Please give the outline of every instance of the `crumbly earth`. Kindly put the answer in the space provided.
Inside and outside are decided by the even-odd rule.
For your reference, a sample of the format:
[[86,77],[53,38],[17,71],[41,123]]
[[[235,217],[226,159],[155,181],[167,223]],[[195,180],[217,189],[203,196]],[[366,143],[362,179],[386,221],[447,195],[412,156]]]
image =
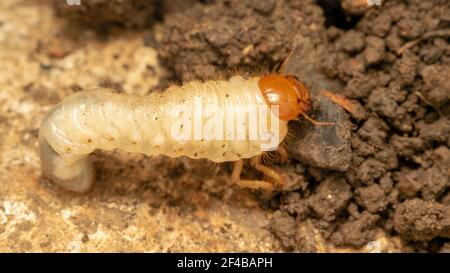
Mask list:
[[[382,7],[353,6],[349,1],[343,1],[343,14],[324,14],[328,1],[311,1],[289,0],[276,1],[232,0],[200,1],[172,1],[161,5],[133,8],[138,1],[122,1],[112,10],[107,1],[97,0],[77,11],[59,3],[55,11],[54,1],[26,3],[20,0],[0,1],[0,185],[0,251],[61,251],[81,252],[104,251],[296,251],[307,252],[352,251],[408,251],[449,252],[450,217],[450,119],[449,52],[450,4],[445,0],[382,1]],[[41,118],[56,103],[71,93],[100,86],[107,86],[126,93],[143,95],[167,84],[167,78],[179,82],[197,78],[221,77],[229,71],[253,74],[269,71],[282,63],[293,49],[301,45],[308,36],[319,53],[312,75],[304,71],[308,57],[288,63],[287,71],[302,78],[313,91],[313,119],[339,121],[335,128],[315,128],[303,120],[290,125],[294,137],[290,139],[290,163],[276,166],[289,182],[284,191],[270,196],[237,188],[230,183],[231,165],[214,166],[208,162],[145,156],[120,152],[94,152],[97,180],[94,188],[86,194],[75,194],[64,191],[41,177],[37,143],[37,132]],[[349,114],[317,92],[319,88],[344,95],[357,107]],[[136,24],[128,24],[122,18],[140,18]],[[332,16],[352,19],[344,24]],[[106,15],[92,17],[92,13]],[[56,14],[70,13],[61,17]]]

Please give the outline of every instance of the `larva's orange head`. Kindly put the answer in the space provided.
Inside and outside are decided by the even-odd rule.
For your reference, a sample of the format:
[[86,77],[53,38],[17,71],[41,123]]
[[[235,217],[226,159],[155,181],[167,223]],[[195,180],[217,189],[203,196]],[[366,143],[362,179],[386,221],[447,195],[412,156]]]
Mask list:
[[299,114],[307,112],[310,107],[309,96],[309,92],[305,86],[293,76],[286,76],[271,74],[260,78],[258,82],[259,87],[269,107],[273,105],[279,105],[279,119],[287,121],[296,119]]

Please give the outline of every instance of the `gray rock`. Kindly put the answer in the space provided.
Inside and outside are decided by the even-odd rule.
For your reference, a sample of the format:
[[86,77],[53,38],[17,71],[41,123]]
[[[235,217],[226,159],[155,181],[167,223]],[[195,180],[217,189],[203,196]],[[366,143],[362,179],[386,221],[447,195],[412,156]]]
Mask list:
[[327,98],[321,95],[314,98],[312,105],[313,110],[309,113],[315,120],[323,122],[335,122],[335,125],[315,125],[308,121],[294,122],[291,127],[295,137],[288,143],[289,150],[292,157],[308,165],[315,167],[330,169],[343,172],[349,169],[352,157],[352,152],[350,144],[351,130],[351,125],[346,114],[344,109]]
[[288,143],[290,154],[296,159],[311,166],[341,171],[346,171],[350,166],[352,155],[350,143],[351,131],[351,124],[348,116],[343,108],[333,102],[328,98],[320,94],[320,89],[325,89],[331,91],[341,87],[334,82],[328,79],[318,70],[320,60],[318,52],[306,37],[293,52],[289,59],[284,65],[284,73],[296,76],[306,84],[311,91],[312,99],[312,110],[307,114],[316,120],[323,122],[335,122],[335,125],[314,125],[308,121],[294,122],[290,124],[290,130],[294,133],[294,137]]

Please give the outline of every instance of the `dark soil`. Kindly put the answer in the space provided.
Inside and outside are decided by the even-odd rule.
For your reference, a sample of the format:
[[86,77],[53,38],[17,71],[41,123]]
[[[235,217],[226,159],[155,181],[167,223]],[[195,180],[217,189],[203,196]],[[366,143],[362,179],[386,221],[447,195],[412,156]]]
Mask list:
[[[302,125],[292,124],[297,137],[290,145],[293,159],[284,169],[295,185],[274,196],[277,211],[269,228],[289,251],[316,251],[315,247],[296,234],[297,224],[309,218],[325,238],[338,246],[361,247],[375,239],[378,230],[402,238],[407,250],[448,252],[450,243],[450,93],[450,49],[448,44],[450,25],[450,2],[436,0],[382,1],[382,7],[352,7],[347,0],[343,7],[334,7],[335,13],[327,11],[333,1],[291,0],[219,0],[215,1],[192,1],[178,9],[175,0],[173,5],[163,5],[159,13],[163,25],[154,36],[146,39],[158,47],[161,60],[170,73],[170,78],[180,82],[195,79],[216,78],[236,69],[253,74],[271,70],[283,62],[291,51],[301,44],[303,37],[309,37],[313,45],[321,52],[320,74],[342,87],[328,90],[344,95],[359,106],[359,113],[339,114],[338,122],[349,122],[346,130],[332,133],[330,138],[311,137],[306,143],[302,135]],[[335,152],[323,159],[327,164],[320,165],[314,156],[302,151],[307,146],[321,147],[326,140],[328,145],[333,146],[329,139],[338,139],[334,146],[350,147]]]

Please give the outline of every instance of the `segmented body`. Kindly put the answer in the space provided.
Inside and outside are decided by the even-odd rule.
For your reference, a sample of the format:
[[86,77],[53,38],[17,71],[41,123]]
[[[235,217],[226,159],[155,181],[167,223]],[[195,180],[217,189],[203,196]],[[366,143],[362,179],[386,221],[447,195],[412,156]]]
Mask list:
[[[39,135],[41,150],[41,156],[44,172],[65,188],[76,191],[84,191],[92,184],[94,173],[88,155],[96,149],[110,150],[118,148],[126,151],[144,153],[148,155],[166,155],[172,157],[187,156],[193,158],[206,158],[215,162],[233,161],[262,154],[261,144],[268,141],[249,139],[250,124],[244,122],[243,128],[246,138],[242,140],[230,139],[219,140],[202,138],[182,140],[173,137],[173,125],[179,123],[180,117],[172,114],[179,109],[190,110],[193,114],[199,109],[191,109],[198,106],[215,105],[225,111],[232,109],[237,112],[250,105],[267,108],[267,120],[273,118],[274,113],[270,110],[258,86],[259,77],[245,79],[239,76],[235,76],[227,81],[212,81],[202,82],[194,81],[181,86],[173,86],[162,92],[155,92],[143,97],[115,93],[108,89],[80,92],[69,97],[57,106],[46,116],[41,125]],[[282,141],[287,132],[287,121],[275,119],[279,122],[279,140],[274,145],[273,149]],[[205,124],[214,116],[201,118],[201,123]],[[192,98],[200,98],[200,105],[194,103]],[[180,122],[180,129],[189,124]]]

